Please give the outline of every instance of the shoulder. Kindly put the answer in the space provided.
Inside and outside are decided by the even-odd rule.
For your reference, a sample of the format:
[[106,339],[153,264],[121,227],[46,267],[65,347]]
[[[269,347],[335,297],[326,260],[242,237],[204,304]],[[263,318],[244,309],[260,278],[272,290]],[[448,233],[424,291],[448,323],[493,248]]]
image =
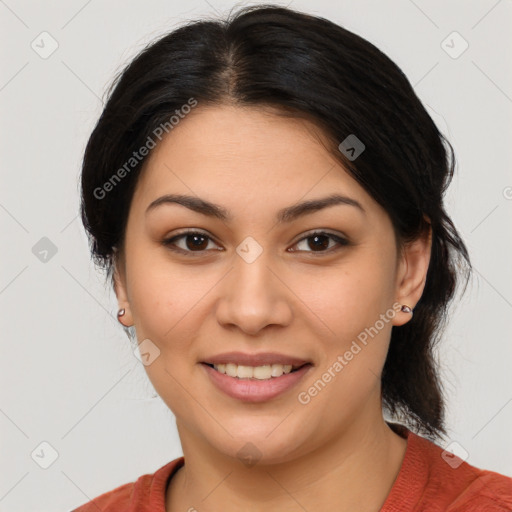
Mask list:
[[478,512],[482,511],[491,512],[508,512],[512,511],[512,478],[506,476],[495,472],[480,469],[470,466],[477,473],[475,477],[451,505],[447,512]]
[[72,510],[72,512],[119,512],[121,509],[124,512],[144,512],[148,511],[157,512],[165,512],[165,494],[168,481],[172,475],[184,462],[184,458],[180,457],[166,464],[153,473],[145,474],[139,477],[136,481],[124,484],[100,495]]
[[512,512],[512,478],[502,474],[473,466],[439,446],[434,442],[410,431],[406,431],[407,447],[400,471],[381,512],[409,511],[426,512]]
[[135,482],[128,483],[120,486],[112,490],[102,494],[73,510],[72,512],[108,512],[113,511],[122,507],[124,508],[128,506],[132,500],[134,488],[146,475],[144,475]]
[[494,512],[510,512],[512,508],[512,478],[502,474],[474,466],[466,462],[459,457],[442,448],[430,440],[411,434],[413,442],[424,457],[427,474],[425,493],[426,499],[431,499],[434,504],[436,497],[443,502],[447,512],[475,512],[479,511]]

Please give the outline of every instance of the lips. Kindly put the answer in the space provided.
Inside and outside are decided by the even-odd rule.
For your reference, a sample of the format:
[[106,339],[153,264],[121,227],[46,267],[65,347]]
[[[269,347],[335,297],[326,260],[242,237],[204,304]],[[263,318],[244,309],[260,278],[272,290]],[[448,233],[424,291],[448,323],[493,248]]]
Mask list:
[[250,366],[255,367],[276,364],[291,365],[293,370],[297,369],[306,364],[311,364],[311,361],[306,360],[278,353],[273,353],[269,352],[265,353],[249,354],[241,352],[230,352],[215,355],[205,359],[202,363],[210,365],[217,364],[235,364],[241,366]]
[[233,377],[219,372],[206,363],[202,363],[201,365],[210,381],[218,390],[230,397],[243,402],[262,403],[273,399],[290,391],[300,383],[313,369],[313,365],[309,363],[304,364],[298,369],[287,374],[262,380],[251,378],[246,379]]

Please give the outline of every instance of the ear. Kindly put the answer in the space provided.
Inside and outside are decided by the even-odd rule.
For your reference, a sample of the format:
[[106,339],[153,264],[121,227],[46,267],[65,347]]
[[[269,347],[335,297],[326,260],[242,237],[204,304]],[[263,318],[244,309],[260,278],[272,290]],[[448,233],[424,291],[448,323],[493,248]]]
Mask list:
[[134,324],[130,308],[126,284],[126,275],[123,255],[116,251],[115,250],[113,261],[113,280],[114,290],[118,301],[119,309],[125,309],[125,314],[117,318],[126,328]]
[[[398,303],[402,305],[406,305],[413,309],[422,296],[425,284],[431,256],[432,238],[432,231],[430,222],[426,219],[426,227],[422,235],[417,239],[405,245],[399,257],[396,286],[396,295]],[[411,319],[411,314],[398,311],[393,320],[393,325],[399,326],[404,324]]]

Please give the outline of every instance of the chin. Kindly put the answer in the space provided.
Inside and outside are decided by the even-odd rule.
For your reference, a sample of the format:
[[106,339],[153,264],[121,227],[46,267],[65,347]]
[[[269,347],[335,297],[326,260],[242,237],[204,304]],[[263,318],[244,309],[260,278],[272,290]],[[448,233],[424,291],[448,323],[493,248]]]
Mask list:
[[275,417],[258,418],[256,425],[253,419],[241,420],[234,422],[229,422],[224,426],[234,437],[230,437],[222,428],[219,437],[211,438],[211,431],[206,434],[205,439],[213,448],[227,456],[238,459],[248,467],[258,464],[272,465],[292,461],[297,457],[299,452],[307,451],[306,447],[308,436],[297,424],[291,422],[291,418],[284,420],[286,414]]

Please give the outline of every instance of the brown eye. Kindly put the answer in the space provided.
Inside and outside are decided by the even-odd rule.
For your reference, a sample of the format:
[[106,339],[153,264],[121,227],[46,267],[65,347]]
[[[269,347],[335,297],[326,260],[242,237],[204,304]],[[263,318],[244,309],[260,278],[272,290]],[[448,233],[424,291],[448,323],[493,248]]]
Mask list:
[[[187,231],[168,239],[163,240],[161,243],[171,250],[179,253],[191,255],[195,253],[194,255],[200,256],[203,252],[207,251],[209,242],[213,242],[210,236],[198,231]],[[292,252],[321,253],[330,253],[342,247],[339,246],[346,246],[350,244],[346,239],[328,232],[319,231],[311,233],[295,244],[295,246],[305,242],[306,248],[297,250],[292,250]]]
[[188,249],[192,250],[196,249],[201,250],[205,250],[208,244],[206,236],[199,234],[194,234],[192,235],[185,235],[184,240],[185,238],[185,244]]
[[[307,252],[320,253],[331,252],[333,245],[344,246],[349,245],[349,242],[345,239],[339,236],[330,233],[319,231],[321,232],[314,232],[303,238],[294,245],[297,245],[306,241],[306,249],[299,250],[299,252]],[[332,245],[330,245],[330,240],[336,242]]]
[[[209,241],[212,241],[210,237],[202,232],[188,231],[171,238],[163,241],[162,243],[173,251],[185,253],[196,252],[202,252],[207,250]],[[181,245],[176,244],[180,240]]]

